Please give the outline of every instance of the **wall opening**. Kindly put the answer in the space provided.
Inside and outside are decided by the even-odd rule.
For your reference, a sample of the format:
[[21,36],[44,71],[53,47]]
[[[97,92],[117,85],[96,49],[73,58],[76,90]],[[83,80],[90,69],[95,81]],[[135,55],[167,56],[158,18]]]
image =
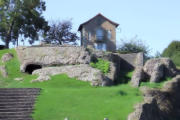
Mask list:
[[32,74],[33,71],[39,69],[43,68],[42,67],[41,65],[34,64],[30,64],[26,66],[25,72],[31,74]]

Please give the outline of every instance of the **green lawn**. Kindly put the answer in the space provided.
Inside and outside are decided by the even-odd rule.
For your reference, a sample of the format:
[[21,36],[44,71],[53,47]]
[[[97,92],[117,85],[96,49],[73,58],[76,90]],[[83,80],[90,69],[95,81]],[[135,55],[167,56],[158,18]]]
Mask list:
[[168,77],[166,79],[161,82],[157,83],[143,82],[141,82],[140,86],[146,86],[150,88],[162,88],[165,82],[170,81],[168,80],[172,80],[172,78]]
[[[16,88],[29,88],[33,87],[42,88],[41,94],[38,98],[33,116],[34,120],[64,120],[65,117],[67,117],[71,120],[102,120],[106,117],[110,120],[126,120],[129,113],[133,112],[133,106],[138,102],[142,101],[142,96],[140,92],[137,88],[133,88],[128,85],[130,84],[124,84],[112,87],[92,87],[89,83],[76,80],[75,78],[70,78],[65,75],[60,75],[52,76],[52,79],[46,82],[30,83],[31,80],[36,78],[37,76],[30,75],[21,73],[19,70],[19,62],[17,59],[16,54],[14,49],[9,50],[0,50],[0,57],[5,53],[10,52],[16,55],[14,59],[6,63],[7,68],[9,73],[9,77],[4,79],[5,78],[0,77],[0,87],[11,88],[11,87]],[[16,81],[13,79],[18,77],[23,77],[24,81]]]

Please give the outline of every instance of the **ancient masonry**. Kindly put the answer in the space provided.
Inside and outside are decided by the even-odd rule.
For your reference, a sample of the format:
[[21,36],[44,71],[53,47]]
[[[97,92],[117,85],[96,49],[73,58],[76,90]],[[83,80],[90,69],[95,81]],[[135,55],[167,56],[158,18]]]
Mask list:
[[179,120],[180,118],[180,96],[179,94],[180,90],[180,75],[178,75],[175,77],[170,81],[166,82],[162,88],[163,89],[155,89],[144,87],[141,88],[141,90],[144,96],[144,100],[143,102],[136,105],[135,106],[135,111],[128,116],[128,120]]
[[[102,86],[113,85],[118,79],[118,77],[120,73],[121,68],[124,69],[133,69],[137,66],[143,66],[143,53],[135,53],[131,54],[123,55],[117,53],[98,51],[82,47],[68,46],[39,46],[35,47],[20,47],[16,48],[17,53],[21,64],[20,68],[21,72],[26,72],[32,74],[36,74],[40,76],[36,79],[31,82],[49,80],[51,75],[61,74],[66,73],[69,77],[73,77],[78,78],[78,80],[88,81],[94,86]],[[106,75],[102,74],[98,69],[90,67],[89,63],[95,60],[97,60],[97,58],[101,58],[110,61],[110,72]]]

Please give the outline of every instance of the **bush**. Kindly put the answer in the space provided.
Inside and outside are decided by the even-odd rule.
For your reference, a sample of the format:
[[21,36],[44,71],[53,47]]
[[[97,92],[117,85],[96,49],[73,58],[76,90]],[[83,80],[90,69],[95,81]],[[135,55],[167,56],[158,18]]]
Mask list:
[[109,72],[110,68],[110,62],[102,59],[98,59],[97,62],[91,62],[90,65],[91,66],[94,68],[96,68],[100,70],[102,72],[106,74]]
[[163,57],[167,57],[171,58],[174,63],[178,66],[180,66],[180,41],[172,41],[168,46],[163,52],[162,55]]

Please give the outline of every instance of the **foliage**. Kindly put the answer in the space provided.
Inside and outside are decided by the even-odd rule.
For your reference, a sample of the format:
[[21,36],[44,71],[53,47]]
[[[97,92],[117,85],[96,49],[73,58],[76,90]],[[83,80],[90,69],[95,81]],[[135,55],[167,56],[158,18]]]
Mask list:
[[145,45],[145,44],[142,40],[137,38],[137,36],[134,36],[136,37],[129,39],[131,40],[122,39],[122,41],[121,39],[122,43],[118,49],[118,52],[121,53],[134,53],[143,52],[145,56],[145,58],[149,58],[149,53],[150,51],[149,46]]
[[76,33],[71,32],[72,28],[72,24],[71,21],[60,21],[58,22],[52,22],[50,26],[50,28],[46,35],[43,37],[45,38],[44,42],[49,43],[56,44],[60,44],[60,45],[64,43],[68,43],[71,42],[75,43],[75,41],[79,39],[77,35],[76,34]]
[[42,12],[46,10],[45,4],[46,3],[41,0],[1,0],[0,5],[0,39],[4,42],[5,42],[7,48],[9,48],[9,43],[12,42],[15,44],[17,42],[18,44],[18,39],[21,38],[28,39],[31,44],[36,40],[38,40],[39,35],[38,34],[41,30],[41,32],[45,32],[49,29],[48,24],[42,16]]
[[98,59],[97,62],[93,63],[95,62],[91,62],[90,64],[93,68],[97,68],[98,69],[102,72],[106,74],[108,73],[110,68],[110,64],[109,61],[104,60],[102,59]]
[[[21,73],[19,69],[20,68],[16,53],[14,49],[9,50],[0,50],[0,57],[5,53],[9,52],[14,54],[15,58],[6,63],[5,62],[9,74],[8,78],[2,78],[0,75],[0,87],[13,88],[41,88],[42,90],[40,96],[39,96],[35,106],[35,110],[32,115],[35,120],[42,120],[46,119],[51,120],[62,120],[66,117],[73,120],[101,120],[105,118],[109,118],[111,120],[126,120],[129,113],[133,112],[133,106],[138,102],[142,101],[142,96],[140,92],[137,88],[132,88],[127,84],[111,87],[93,87],[89,85],[89,83],[77,80],[74,78],[70,78],[65,75],[61,75],[51,76],[51,80],[43,82],[30,83],[31,80],[37,78],[37,76],[25,74]],[[24,81],[16,81],[13,79],[19,77],[24,78]]]
[[157,58],[163,57],[162,56],[162,54],[158,51],[157,50],[154,57]]
[[174,63],[178,66],[180,66],[180,41],[172,41],[168,46],[163,52],[162,55],[163,57],[167,57],[171,58]]

